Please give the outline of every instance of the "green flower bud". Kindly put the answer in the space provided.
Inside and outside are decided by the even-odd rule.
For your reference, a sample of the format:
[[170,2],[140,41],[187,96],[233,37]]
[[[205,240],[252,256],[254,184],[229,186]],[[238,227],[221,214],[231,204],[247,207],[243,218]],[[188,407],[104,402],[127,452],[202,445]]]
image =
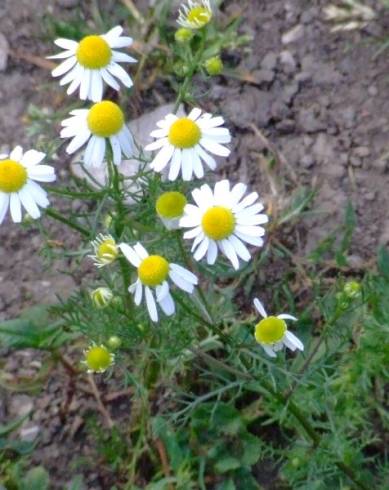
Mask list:
[[215,76],[220,75],[223,71],[223,67],[224,69],[223,63],[220,57],[216,56],[209,59],[205,62],[205,68],[207,72],[210,76]]
[[91,299],[95,307],[99,309],[102,309],[108,306],[111,301],[113,297],[113,295],[112,291],[108,288],[102,287],[100,287],[90,293]]
[[350,281],[345,284],[345,285],[343,290],[345,295],[350,299],[355,299],[361,295],[361,284],[356,281]]
[[175,39],[177,43],[184,44],[189,42],[193,37],[193,33],[190,29],[184,28],[179,28],[175,33]]
[[113,350],[116,350],[121,347],[122,342],[120,338],[119,337],[114,335],[114,336],[109,337],[108,341],[107,342],[108,346]]

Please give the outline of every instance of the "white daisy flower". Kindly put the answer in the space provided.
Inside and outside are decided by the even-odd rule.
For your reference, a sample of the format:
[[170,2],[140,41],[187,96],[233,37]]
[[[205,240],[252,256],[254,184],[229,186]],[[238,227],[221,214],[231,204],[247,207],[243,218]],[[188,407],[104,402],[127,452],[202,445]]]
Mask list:
[[77,109],[70,112],[71,117],[62,121],[63,128],[60,134],[61,138],[72,138],[72,140],[66,149],[67,153],[71,154],[77,151],[88,141],[84,155],[84,162],[86,166],[92,166],[99,167],[103,162],[106,151],[106,139],[108,139],[112,149],[113,161],[115,165],[120,165],[123,153],[128,159],[134,154],[134,143],[133,138],[125,123],[124,115],[120,107],[116,104],[107,100],[95,103],[90,109]]
[[103,88],[104,82],[115,90],[119,91],[120,87],[116,79],[120,80],[124,86],[129,88],[134,84],[125,70],[118,64],[122,62],[134,63],[138,61],[127,54],[115,50],[115,48],[122,48],[130,46],[133,42],[132,38],[121,36],[124,29],[120,26],[116,26],[104,35],[90,35],[85,37],[79,42],[61,38],[54,41],[56,45],[66,50],[49,58],[55,59],[66,59],[52,71],[53,78],[63,76],[60,81],[60,85],[70,84],[67,90],[67,94],[73,94],[79,87],[79,95],[82,100],[90,99],[95,102],[101,101],[103,96]]
[[203,161],[213,171],[216,167],[216,160],[209,154],[226,157],[230,154],[230,150],[222,145],[231,141],[230,131],[222,126],[225,120],[221,117],[214,117],[208,113],[202,114],[201,109],[195,107],[187,116],[179,118],[175,114],[170,114],[156,124],[160,129],[152,131],[151,136],[158,139],[145,147],[146,151],[159,150],[150,166],[155,172],[162,172],[169,163],[170,169],[168,175],[169,180],[174,181],[178,176],[181,170],[183,180],[188,181],[192,179],[193,172],[197,178],[202,178],[204,174]]
[[196,205],[187,204],[184,209],[184,216],[180,221],[180,226],[184,228],[193,228],[183,234],[185,239],[194,239],[192,247],[195,260],[199,261],[206,255],[207,263],[211,265],[215,263],[219,250],[229,259],[235,269],[239,269],[239,259],[248,262],[251,256],[244,242],[254,246],[260,247],[264,244],[263,237],[266,231],[261,225],[268,222],[268,216],[260,213],[264,208],[263,204],[257,201],[259,195],[255,192],[245,195],[248,186],[242,183],[236,184],[231,190],[229,180],[223,180],[216,183],[213,190],[206,184],[192,191],[192,195]]
[[191,29],[199,29],[209,23],[212,17],[212,11],[211,6],[209,0],[188,0],[188,4],[181,7],[177,21],[181,25],[186,28]]
[[9,155],[5,154],[0,154],[0,224],[2,223],[9,208],[13,222],[18,223],[22,221],[22,205],[33,220],[39,218],[41,214],[39,207],[44,208],[49,207],[49,201],[47,197],[47,192],[39,185],[34,181],[43,182],[53,182],[56,178],[54,168],[50,166],[39,164],[46,157],[44,153],[33,150],[29,150],[24,153],[20,146],[16,146]]
[[100,268],[110,264],[116,260],[119,254],[119,250],[114,238],[110,235],[99,234],[91,243],[94,251],[94,255],[89,255],[90,258],[92,258],[96,266]]
[[174,230],[179,228],[179,222],[184,213],[184,208],[187,203],[187,199],[182,193],[175,191],[167,192],[160,195],[156,203],[156,210],[158,215],[165,226],[169,230]]
[[297,321],[297,318],[289,314],[282,314],[275,316],[268,316],[263,305],[258,298],[254,298],[254,306],[258,312],[263,318],[255,327],[255,339],[263,348],[270,357],[276,357],[276,352],[282,349],[283,345],[293,351],[297,350],[304,351],[304,344],[292,333],[288,329],[285,320],[290,320]]
[[172,297],[170,293],[168,278],[172,280],[174,284],[187,293],[192,294],[194,290],[194,286],[198,284],[198,279],[192,272],[181,266],[173,263],[169,263],[165,258],[159,255],[150,255],[140,243],[132,246],[123,243],[118,246],[128,260],[138,271],[138,278],[136,282],[129,287],[129,292],[134,294],[134,300],[136,305],[140,305],[143,295],[143,289],[149,315],[152,321],[157,322],[158,318],[157,303],[167,316],[173,315],[175,311],[175,305]]

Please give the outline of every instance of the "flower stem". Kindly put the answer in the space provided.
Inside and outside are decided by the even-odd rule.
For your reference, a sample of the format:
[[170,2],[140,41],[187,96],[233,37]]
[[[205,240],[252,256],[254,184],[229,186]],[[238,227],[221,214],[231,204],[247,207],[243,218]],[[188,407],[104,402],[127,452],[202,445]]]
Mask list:
[[83,236],[88,238],[90,237],[90,233],[87,229],[75,222],[71,220],[66,218],[62,215],[51,208],[47,208],[45,211],[46,215],[60,222],[77,231],[83,235]]

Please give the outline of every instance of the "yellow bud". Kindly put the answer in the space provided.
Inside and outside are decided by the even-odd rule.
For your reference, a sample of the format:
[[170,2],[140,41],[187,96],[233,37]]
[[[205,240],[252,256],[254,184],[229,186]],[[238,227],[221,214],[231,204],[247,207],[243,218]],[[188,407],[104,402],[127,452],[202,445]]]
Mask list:
[[121,347],[122,342],[120,338],[119,337],[114,335],[114,336],[109,337],[108,341],[107,342],[108,346],[113,350],[116,350]]
[[190,29],[184,28],[179,28],[175,33],[175,38],[176,42],[181,44],[188,43],[193,37],[193,33]]
[[112,291],[108,288],[103,287],[99,287],[90,293],[91,298],[96,308],[101,309],[107,307],[110,303],[113,297],[113,295]]
[[216,56],[209,59],[205,62],[205,68],[207,72],[210,76],[215,76],[220,75],[223,71],[223,67],[224,69],[223,63],[220,57]]

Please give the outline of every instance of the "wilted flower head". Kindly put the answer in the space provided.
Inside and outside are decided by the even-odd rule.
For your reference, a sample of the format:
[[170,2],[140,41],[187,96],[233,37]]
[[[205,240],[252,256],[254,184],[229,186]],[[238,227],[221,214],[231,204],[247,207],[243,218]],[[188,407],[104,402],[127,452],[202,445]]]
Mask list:
[[114,239],[111,235],[107,235],[99,234],[94,241],[91,242],[94,249],[94,255],[88,256],[93,259],[97,267],[102,267],[111,263],[116,260],[119,253],[119,250]]

